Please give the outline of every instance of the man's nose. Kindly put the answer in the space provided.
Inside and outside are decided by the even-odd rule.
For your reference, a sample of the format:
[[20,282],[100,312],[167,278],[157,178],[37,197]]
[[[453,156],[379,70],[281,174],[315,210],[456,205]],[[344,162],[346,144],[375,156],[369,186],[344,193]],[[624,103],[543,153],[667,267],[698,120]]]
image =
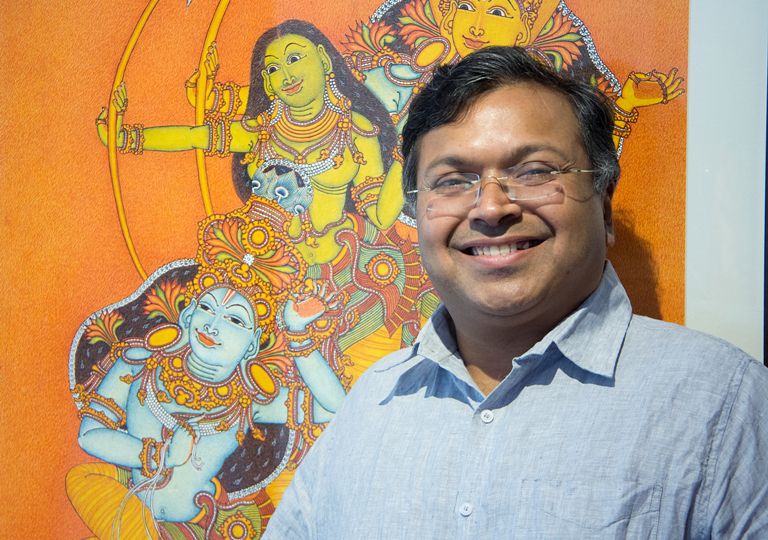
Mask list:
[[478,184],[478,191],[476,203],[470,212],[468,217],[472,220],[479,220],[491,225],[496,225],[509,216],[513,216],[517,219],[522,213],[522,207],[515,201],[511,201],[499,180],[490,176],[490,178],[482,179]]

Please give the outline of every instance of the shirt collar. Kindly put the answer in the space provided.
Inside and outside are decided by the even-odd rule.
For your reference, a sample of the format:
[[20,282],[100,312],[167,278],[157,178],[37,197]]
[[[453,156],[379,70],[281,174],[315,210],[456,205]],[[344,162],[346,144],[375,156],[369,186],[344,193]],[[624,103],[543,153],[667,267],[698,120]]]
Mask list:
[[553,343],[559,349],[560,353],[581,369],[606,378],[613,378],[617,361],[632,315],[631,303],[615,271],[610,262],[606,262],[602,278],[598,287],[585,302],[529,350],[521,359],[530,355],[541,356]]
[[[632,314],[630,301],[610,262],[606,262],[602,278],[598,287],[585,302],[516,361],[523,363],[528,359],[540,358],[547,355],[551,345],[556,346],[560,353],[581,369],[606,378],[613,378],[617,361]],[[458,352],[452,320],[444,306],[440,305],[420,333],[409,359],[417,355],[433,361],[463,380],[467,380],[468,374]]]

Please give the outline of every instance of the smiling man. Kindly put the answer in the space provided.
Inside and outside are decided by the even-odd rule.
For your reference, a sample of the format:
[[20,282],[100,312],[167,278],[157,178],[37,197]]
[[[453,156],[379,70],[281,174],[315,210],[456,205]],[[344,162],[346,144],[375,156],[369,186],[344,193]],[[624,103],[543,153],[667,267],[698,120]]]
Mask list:
[[516,48],[493,47],[475,53],[454,66],[441,68],[414,102],[404,131],[405,189],[417,195],[417,224],[424,265],[443,303],[424,328],[415,345],[377,362],[357,383],[295,477],[267,531],[268,539],[441,538],[768,538],[768,370],[728,343],[678,326],[633,315],[629,300],[605,253],[614,240],[611,201],[620,170],[612,143],[612,114],[603,97],[589,86],[557,76]]

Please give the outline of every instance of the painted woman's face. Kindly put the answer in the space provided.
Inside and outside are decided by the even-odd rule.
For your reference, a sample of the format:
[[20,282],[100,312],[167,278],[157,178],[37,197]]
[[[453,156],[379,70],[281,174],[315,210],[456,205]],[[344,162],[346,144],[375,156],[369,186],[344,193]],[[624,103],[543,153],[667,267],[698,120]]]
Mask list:
[[518,3],[514,0],[457,0],[452,25],[447,24],[451,31],[450,36],[459,55],[463,58],[474,51],[487,46],[494,45],[504,46],[511,45],[526,45],[529,37],[529,31],[525,20],[521,15]]
[[207,380],[218,381],[225,379],[231,374],[242,359],[252,356],[258,352],[258,345],[261,332],[250,303],[239,293],[228,287],[220,287],[206,292],[198,300],[189,320],[189,338],[192,351],[197,360],[195,373]]
[[264,62],[265,68],[262,72],[266,93],[275,94],[290,107],[303,107],[323,97],[325,82],[325,75],[331,71],[330,59],[322,45],[316,45],[305,37],[293,34],[289,34],[275,40],[269,44],[265,52]]

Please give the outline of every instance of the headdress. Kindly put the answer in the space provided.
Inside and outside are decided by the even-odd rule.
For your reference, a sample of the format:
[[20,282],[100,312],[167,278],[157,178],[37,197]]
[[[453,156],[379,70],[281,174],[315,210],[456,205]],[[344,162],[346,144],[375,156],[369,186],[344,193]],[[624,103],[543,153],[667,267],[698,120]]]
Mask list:
[[287,296],[302,284],[306,274],[307,265],[288,235],[287,229],[291,216],[275,202],[258,196],[252,196],[244,207],[226,214],[211,215],[200,223],[198,234],[199,245],[196,257],[198,272],[188,284],[185,294],[188,300],[198,297],[208,290],[223,286],[232,288],[246,298],[252,306],[262,332],[262,345],[269,341],[275,328],[275,320],[277,308]]

